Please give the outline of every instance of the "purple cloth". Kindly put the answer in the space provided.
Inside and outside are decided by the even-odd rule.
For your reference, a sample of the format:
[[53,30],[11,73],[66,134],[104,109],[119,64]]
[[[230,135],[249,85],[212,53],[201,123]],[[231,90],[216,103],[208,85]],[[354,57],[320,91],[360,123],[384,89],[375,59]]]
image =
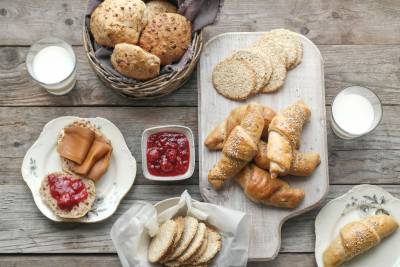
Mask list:
[[[178,6],[178,12],[192,22],[192,31],[195,32],[200,30],[206,26],[214,23],[223,4],[223,0],[182,0],[172,1],[171,2]],[[121,78],[124,82],[131,83],[137,83],[138,81],[124,76],[117,72],[111,65],[110,59],[113,49],[102,46],[97,44],[92,36],[90,36],[95,55],[103,67],[115,76]],[[193,53],[193,42],[186,52],[178,62],[174,64],[163,66],[161,70],[161,74],[176,71],[181,69],[192,59]],[[103,0],[89,0],[88,6],[85,18],[85,25],[89,28],[91,14],[94,10]]]

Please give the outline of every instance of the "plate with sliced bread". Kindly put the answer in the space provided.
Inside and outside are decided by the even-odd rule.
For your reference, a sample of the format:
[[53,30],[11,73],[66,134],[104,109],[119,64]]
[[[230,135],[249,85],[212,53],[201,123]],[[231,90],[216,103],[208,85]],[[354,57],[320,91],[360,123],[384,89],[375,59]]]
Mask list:
[[316,207],[327,194],[329,186],[328,156],[325,106],[325,90],[322,57],[318,48],[305,36],[283,29],[277,29],[266,32],[236,32],[221,34],[208,41],[201,56],[198,71],[199,103],[199,163],[200,191],[204,199],[211,203],[242,211],[251,217],[251,232],[249,254],[249,260],[261,261],[270,260],[277,256],[280,249],[282,224],[289,219]]
[[98,222],[106,219],[114,213],[122,199],[133,185],[136,175],[136,161],[129,149],[120,130],[111,122],[103,118],[82,118],[70,116],[65,116],[52,120],[45,125],[38,139],[27,152],[24,158],[21,169],[23,178],[31,190],[35,202],[40,211],[49,219],[59,222],[67,222],[71,221],[86,223]]

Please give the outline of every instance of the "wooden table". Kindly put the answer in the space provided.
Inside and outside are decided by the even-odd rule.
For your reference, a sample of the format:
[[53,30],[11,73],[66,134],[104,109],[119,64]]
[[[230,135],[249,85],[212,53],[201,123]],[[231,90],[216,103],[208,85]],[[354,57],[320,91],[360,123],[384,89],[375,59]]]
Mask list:
[[[0,243],[0,266],[121,266],[109,236],[109,231],[116,218],[124,212],[134,200],[144,199],[153,202],[178,195],[187,188],[194,198],[200,199],[197,170],[192,178],[183,182],[165,184],[148,181],[143,176],[140,169],[140,135],[145,128],[161,124],[182,124],[191,127],[197,137],[197,102],[196,75],[179,91],[161,99],[149,101],[128,101],[102,85],[89,66],[82,44],[81,30],[86,1],[78,0],[0,0],[0,7]],[[327,201],[344,193],[356,184],[365,183],[378,184],[396,196],[400,197],[399,161],[400,153],[400,1],[339,0],[335,1],[313,0],[225,0],[225,4],[217,24],[206,28],[205,39],[227,31],[263,31],[278,27],[284,27],[304,34],[319,46],[325,61],[326,100],[329,117],[332,97],[340,90],[349,85],[362,85],[370,88],[378,94],[384,105],[383,119],[379,127],[370,135],[353,141],[338,140],[328,128],[331,188]],[[135,185],[122,202],[115,215],[103,223],[89,225],[53,223],[45,218],[36,207],[28,188],[22,180],[20,168],[24,154],[36,139],[45,123],[52,119],[64,115],[74,115],[86,117],[101,116],[110,119],[120,128],[139,166]],[[76,87],[69,95],[56,97],[48,94],[29,78],[25,65],[25,58],[28,48],[34,41],[47,36],[58,36],[73,44],[78,58],[78,82]],[[281,252],[275,261],[265,263],[250,263],[249,266],[315,266],[314,255],[314,221],[318,208],[286,223],[282,230],[283,238]]]

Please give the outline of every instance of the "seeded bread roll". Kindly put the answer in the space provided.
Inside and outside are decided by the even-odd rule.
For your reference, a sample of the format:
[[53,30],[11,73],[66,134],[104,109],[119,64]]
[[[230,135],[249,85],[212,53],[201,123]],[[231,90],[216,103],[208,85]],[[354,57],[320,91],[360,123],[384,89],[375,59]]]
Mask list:
[[230,99],[235,100],[244,100],[255,90],[256,86],[256,73],[248,62],[237,58],[230,58],[224,60],[217,64],[213,71],[212,78],[213,84],[218,93]]
[[154,0],[146,3],[146,10],[145,12],[147,21],[149,21],[157,15],[164,13],[177,13],[177,7],[173,4],[165,0]]
[[73,175],[62,172],[55,172],[50,174],[49,174],[44,177],[40,188],[40,195],[43,200],[57,216],[64,218],[80,218],[86,215],[91,209],[96,197],[96,192],[94,182],[88,179],[83,178],[82,181],[85,185],[88,196],[85,201],[81,202],[77,205],[73,207],[71,211],[60,209],[57,204],[56,200],[52,197],[50,192],[50,188],[47,177],[52,174],[58,177],[63,175],[67,175],[75,179],[81,179]]
[[138,44],[144,49],[160,58],[161,62],[161,65],[167,65],[177,61],[182,57],[188,48],[191,42],[191,23],[182,15],[171,13],[162,13],[150,20],[142,33]]
[[97,7],[91,15],[90,26],[91,33],[98,44],[109,47],[113,47],[119,43],[126,43],[137,44],[139,39],[140,34],[146,24],[145,12],[146,6],[142,0],[105,0]]
[[113,66],[117,71],[125,76],[133,78],[137,80],[144,81],[151,79],[159,75],[160,69],[160,59],[156,56],[144,50],[140,47],[135,45],[125,43],[121,43],[116,45],[111,56],[111,62]]

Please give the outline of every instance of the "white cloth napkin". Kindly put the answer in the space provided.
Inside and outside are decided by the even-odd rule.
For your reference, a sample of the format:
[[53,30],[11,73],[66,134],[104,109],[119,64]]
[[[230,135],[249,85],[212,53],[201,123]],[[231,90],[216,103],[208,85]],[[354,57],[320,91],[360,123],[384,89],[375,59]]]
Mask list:
[[249,241],[250,235],[250,225],[248,216],[244,213],[212,204],[200,202],[192,199],[188,192],[184,191],[181,196],[178,203],[162,211],[158,215],[156,209],[152,204],[142,201],[135,201],[130,209],[127,211],[116,221],[111,230],[111,237],[118,254],[123,267],[141,267],[158,266],[147,261],[147,250],[151,236],[157,235],[159,224],[178,215],[189,215],[195,217],[200,220],[205,221],[214,226],[218,229],[222,237],[222,246],[221,250],[210,266],[216,266],[223,267],[227,266],[238,267],[243,267],[247,265]]

